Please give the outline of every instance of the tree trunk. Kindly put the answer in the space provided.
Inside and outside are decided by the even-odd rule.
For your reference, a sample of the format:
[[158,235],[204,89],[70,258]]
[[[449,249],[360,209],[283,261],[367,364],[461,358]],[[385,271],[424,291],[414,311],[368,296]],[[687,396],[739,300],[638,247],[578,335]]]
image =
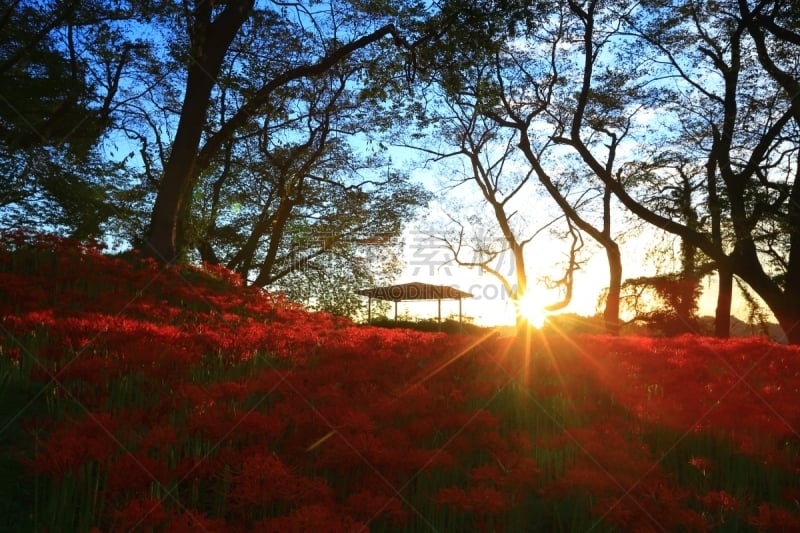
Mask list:
[[[755,247],[752,243],[740,243],[732,254],[731,269],[732,273],[740,278],[752,288],[763,300],[774,315],[785,334],[790,344],[800,344],[800,301],[795,294],[790,293],[784,289],[762,269]],[[795,274],[792,272],[787,272],[787,277]]]
[[800,345],[800,312],[797,308],[798,304],[796,303],[791,307],[794,308],[783,313],[775,313],[779,324],[786,336],[788,343],[792,345]]
[[[510,248],[514,256],[517,286],[512,295],[515,307],[516,319],[516,325],[518,329],[527,329],[528,325],[528,321],[523,308],[523,300],[527,295],[527,287],[528,283],[524,255],[524,249],[514,240],[510,244]],[[505,219],[506,224],[508,219]]]
[[251,267],[254,257],[263,237],[269,229],[274,219],[274,213],[270,214],[267,209],[273,205],[270,199],[266,204],[258,218],[254,223],[253,227],[245,243],[239,249],[231,260],[227,263],[226,267],[241,274],[244,279],[248,279]]
[[153,210],[144,253],[164,263],[173,263],[179,260],[185,240],[181,232],[185,231],[185,215],[188,211],[192,190],[200,171],[196,162],[212,91],[228,48],[252,9],[253,0],[237,0],[227,3],[225,9],[212,20],[212,8],[211,3],[198,0],[193,11],[193,21],[189,31],[192,41],[190,53],[193,60],[188,68],[186,91],[174,142],[164,170]]
[[622,263],[620,251],[618,246],[614,241],[610,241],[604,244],[608,262],[609,270],[609,283],[603,315],[606,333],[613,335],[619,334],[620,322],[619,318],[620,306],[620,298],[622,279]]
[[268,285],[273,281],[272,274],[278,257],[278,253],[290,215],[296,203],[293,199],[289,197],[289,193],[285,193],[280,201],[275,215],[272,221],[270,232],[269,245],[264,259],[260,267],[259,273],[253,283],[254,286],[263,287]]
[[197,251],[200,255],[200,258],[202,262],[212,265],[219,265],[220,261],[215,252],[212,245],[206,240],[199,242],[197,246]]
[[717,303],[715,312],[714,333],[715,337],[722,338],[729,338],[730,334],[732,293],[733,287],[733,275],[730,269],[720,266],[718,270],[719,285],[717,297]]

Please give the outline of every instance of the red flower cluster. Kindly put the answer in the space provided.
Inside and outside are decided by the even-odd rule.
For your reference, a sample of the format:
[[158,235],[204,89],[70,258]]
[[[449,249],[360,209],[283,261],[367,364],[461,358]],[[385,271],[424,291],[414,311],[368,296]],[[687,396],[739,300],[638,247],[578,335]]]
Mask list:
[[798,350],[756,339],[723,341],[693,337],[672,339],[542,336],[531,338],[470,337],[365,327],[322,313],[310,313],[276,295],[246,286],[224,268],[167,268],[137,258],[104,256],[100,248],[22,232],[5,236],[0,253],[0,379],[19,412],[11,424],[26,431],[12,457],[26,464],[37,495],[28,514],[39,529],[190,531],[362,531],[366,529],[481,529],[485,531],[586,530],[600,523],[623,530],[710,530],[731,522],[764,530],[798,528],[800,426]]

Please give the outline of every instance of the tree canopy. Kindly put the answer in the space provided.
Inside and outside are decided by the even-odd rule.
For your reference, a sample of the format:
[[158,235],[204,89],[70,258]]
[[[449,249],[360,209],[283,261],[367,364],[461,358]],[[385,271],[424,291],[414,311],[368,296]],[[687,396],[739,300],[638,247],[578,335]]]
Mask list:
[[[162,262],[200,260],[227,265],[254,284],[275,286],[300,295],[299,285],[326,274],[362,286],[396,270],[397,240],[403,221],[427,201],[427,191],[410,182],[403,168],[395,168],[381,138],[391,111],[386,109],[391,89],[406,80],[404,61],[396,56],[410,47],[393,20],[413,24],[422,8],[401,2],[387,5],[332,4],[321,10],[319,3],[225,2],[78,3],[44,3],[15,2],[4,9],[2,53],[3,99],[0,109],[0,155],[9,163],[1,191],[3,226],[39,227],[64,232],[80,239],[91,237],[128,242]],[[369,255],[369,266],[354,260]]]
[[[720,274],[719,320],[730,315],[730,288],[733,275],[744,281],[767,303],[792,342],[800,342],[800,280],[798,155],[798,28],[797,9],[791,2],[645,2],[632,5],[614,1],[576,1],[528,4],[509,2],[480,5],[482,24],[470,23],[467,31],[448,33],[430,55],[430,65],[450,102],[464,102],[466,97],[481,115],[522,134],[518,146],[555,200],[565,191],[548,183],[550,175],[573,173],[584,182],[570,181],[572,192],[593,189],[612,195],[617,203],[656,228],[677,235],[694,266],[680,268],[683,275],[696,276],[707,262]],[[578,226],[610,245],[611,241],[603,223]],[[562,202],[565,212],[578,224],[583,215]]]
[[426,3],[398,0],[383,2],[155,1],[140,3],[18,0],[0,12],[0,157],[5,172],[0,187],[0,225],[54,230],[80,238],[96,237],[130,242],[161,262],[204,261],[226,265],[257,285],[284,285],[300,297],[321,279],[368,280],[394,271],[396,255],[390,247],[415,209],[427,202],[427,191],[392,161],[391,144],[431,146],[452,133],[459,109],[502,141],[544,194],[563,213],[571,229],[590,236],[607,254],[610,277],[605,316],[612,330],[618,317],[624,255],[619,248],[618,212],[625,210],[653,227],[677,236],[684,260],[677,271],[664,274],[690,280],[715,272],[719,280],[716,333],[725,335],[734,279],[743,282],[768,305],[792,343],[800,343],[800,98],[800,11],[791,0],[647,1],[633,5],[617,0],[520,2],[516,0]]

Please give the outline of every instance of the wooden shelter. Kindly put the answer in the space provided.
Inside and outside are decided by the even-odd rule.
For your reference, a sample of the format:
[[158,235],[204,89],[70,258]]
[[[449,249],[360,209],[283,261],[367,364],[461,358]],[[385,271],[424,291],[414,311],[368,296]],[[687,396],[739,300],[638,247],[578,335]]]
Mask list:
[[397,312],[398,302],[403,301],[426,300],[438,300],[438,321],[441,322],[441,301],[447,299],[456,299],[459,303],[459,323],[462,323],[462,298],[474,297],[471,293],[465,292],[449,286],[429,284],[418,282],[408,283],[355,291],[357,294],[368,297],[368,322],[371,322],[371,307],[372,299],[376,299],[394,302],[394,319],[397,320]]

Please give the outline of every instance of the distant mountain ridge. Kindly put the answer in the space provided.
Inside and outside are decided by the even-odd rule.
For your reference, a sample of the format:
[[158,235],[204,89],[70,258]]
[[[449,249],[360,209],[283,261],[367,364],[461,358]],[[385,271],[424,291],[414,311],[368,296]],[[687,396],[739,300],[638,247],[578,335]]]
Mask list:
[[[750,324],[732,315],[731,320],[731,324],[730,337],[766,336],[771,340],[784,344],[787,344],[787,338],[781,327],[776,323],[768,323],[765,325],[766,331],[763,330],[761,326]],[[703,331],[713,332],[714,322],[714,317],[710,316],[704,316],[699,319]]]

